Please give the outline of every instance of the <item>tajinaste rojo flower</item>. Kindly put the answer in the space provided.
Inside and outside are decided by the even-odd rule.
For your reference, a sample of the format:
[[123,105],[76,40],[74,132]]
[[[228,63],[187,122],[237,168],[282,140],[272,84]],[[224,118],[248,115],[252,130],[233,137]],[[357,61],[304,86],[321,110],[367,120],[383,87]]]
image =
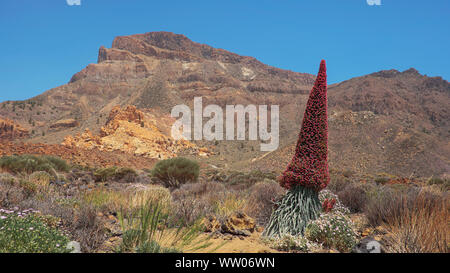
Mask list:
[[286,234],[296,235],[303,234],[305,228],[308,222],[317,218],[322,208],[321,204],[318,197],[318,192],[326,187],[329,181],[328,162],[327,164],[328,144],[327,105],[327,84],[326,65],[323,59],[313,88],[310,93],[305,112],[295,152],[291,162],[283,173],[279,178],[280,185],[288,189],[288,191],[281,201],[277,205],[276,210],[272,213],[269,224],[264,231],[263,236],[274,237]]

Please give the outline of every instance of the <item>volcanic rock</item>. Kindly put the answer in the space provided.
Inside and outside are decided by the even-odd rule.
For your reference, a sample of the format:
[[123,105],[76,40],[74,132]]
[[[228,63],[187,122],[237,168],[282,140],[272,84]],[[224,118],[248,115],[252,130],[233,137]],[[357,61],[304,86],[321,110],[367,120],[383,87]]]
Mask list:
[[20,125],[9,119],[5,118],[0,118],[0,140],[13,140],[15,139],[27,137],[29,134],[28,130],[24,128]]
[[77,127],[79,126],[79,122],[74,119],[62,119],[64,120],[59,120],[54,123],[51,125],[50,126],[51,129],[57,129],[70,128]]
[[150,118],[134,106],[127,106],[124,108],[117,106],[111,110],[105,125],[100,130],[100,135],[95,135],[88,129],[80,135],[66,137],[62,144],[69,147],[77,147],[85,149],[91,149],[96,148],[100,150],[114,151],[118,150],[149,158],[164,159],[174,157],[181,151],[189,151],[195,154],[206,156],[210,153],[206,148],[200,148],[186,140],[176,140],[162,133],[155,125]]

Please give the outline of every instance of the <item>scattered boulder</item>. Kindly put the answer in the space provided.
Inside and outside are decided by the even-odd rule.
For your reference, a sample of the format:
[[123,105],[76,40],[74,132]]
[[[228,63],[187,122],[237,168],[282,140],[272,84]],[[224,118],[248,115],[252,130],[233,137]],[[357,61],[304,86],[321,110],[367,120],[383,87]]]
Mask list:
[[208,232],[212,232],[221,231],[221,224],[217,219],[215,216],[208,216],[210,217],[205,217],[202,222],[205,228],[205,231]]
[[72,253],[82,253],[81,250],[81,248],[80,243],[79,243],[75,241],[71,241],[67,244],[66,248],[71,251],[69,252]]
[[249,236],[257,229],[254,219],[248,216],[244,213],[236,212],[231,215],[223,220],[219,220],[214,216],[209,216],[204,218],[202,222],[206,232],[211,232],[217,234],[223,234],[228,237],[237,236]]
[[236,235],[250,236],[254,231],[256,226],[255,221],[254,219],[241,212],[235,212],[223,222],[221,228],[223,233],[228,233]]
[[382,253],[382,246],[379,241],[378,241],[371,237],[365,237],[357,244],[355,246],[352,250],[352,253]]

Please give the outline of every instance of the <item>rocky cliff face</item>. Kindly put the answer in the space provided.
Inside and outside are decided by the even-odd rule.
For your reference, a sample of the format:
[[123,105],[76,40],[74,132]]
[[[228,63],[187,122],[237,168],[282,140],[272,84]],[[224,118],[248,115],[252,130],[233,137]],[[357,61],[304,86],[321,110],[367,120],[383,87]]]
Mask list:
[[3,140],[15,140],[21,138],[27,137],[30,135],[29,134],[28,130],[11,120],[2,118],[0,116],[0,141]]
[[167,32],[150,32],[152,33],[115,37],[111,48],[99,48],[98,65],[94,65],[74,75],[70,82],[75,82],[84,78],[91,78],[114,69],[100,64],[120,62],[129,63],[126,67],[121,63],[121,70],[127,77],[146,78],[157,73],[156,67],[163,70],[168,80],[179,87],[190,87],[186,83],[197,82],[197,85],[203,85],[208,87],[212,84],[216,90],[225,87],[241,88],[250,91],[261,91],[287,93],[297,93],[308,92],[307,87],[312,84],[315,76],[304,73],[298,73],[280,69],[263,64],[252,57],[242,56],[224,50],[193,42],[184,36]]

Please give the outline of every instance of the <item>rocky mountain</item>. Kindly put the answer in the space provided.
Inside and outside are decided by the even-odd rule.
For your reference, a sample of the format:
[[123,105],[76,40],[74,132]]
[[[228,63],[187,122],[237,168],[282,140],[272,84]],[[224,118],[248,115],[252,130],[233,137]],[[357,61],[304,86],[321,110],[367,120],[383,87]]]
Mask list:
[[[281,170],[289,160],[296,140],[307,98],[315,79],[313,75],[284,70],[266,65],[251,57],[242,56],[191,41],[186,36],[165,32],[152,32],[143,34],[115,37],[111,48],[100,47],[97,64],[91,64],[73,76],[67,84],[51,89],[36,97],[23,101],[8,101],[0,104],[0,117],[12,120],[31,133],[26,140],[32,143],[65,144],[73,148],[85,148],[86,138],[96,139],[86,143],[109,152],[132,141],[142,141],[142,137],[135,138],[131,135],[135,130],[138,136],[142,129],[160,133],[163,138],[169,136],[171,122],[170,109],[177,104],[186,104],[192,108],[194,97],[202,96],[204,105],[213,103],[220,106],[240,104],[276,104],[280,106],[280,148],[270,153],[259,152],[259,141],[241,141],[197,142],[198,147],[206,147],[213,152],[210,156],[198,159],[206,163],[233,168],[257,168]],[[450,146],[448,141],[450,129],[450,83],[441,78],[425,76],[412,68],[403,72],[392,70],[382,71],[329,86],[330,168],[366,173],[386,172],[406,176],[415,175],[422,176],[437,175],[450,172]],[[118,109],[126,109],[126,105],[132,105],[146,116],[146,121],[153,126],[139,126],[141,121],[125,120],[121,130],[126,133],[118,135],[114,130],[105,131],[111,124],[111,114]],[[135,152],[138,146],[118,149],[122,152]],[[144,154],[155,156],[148,148],[152,145],[143,144],[148,150]]]

